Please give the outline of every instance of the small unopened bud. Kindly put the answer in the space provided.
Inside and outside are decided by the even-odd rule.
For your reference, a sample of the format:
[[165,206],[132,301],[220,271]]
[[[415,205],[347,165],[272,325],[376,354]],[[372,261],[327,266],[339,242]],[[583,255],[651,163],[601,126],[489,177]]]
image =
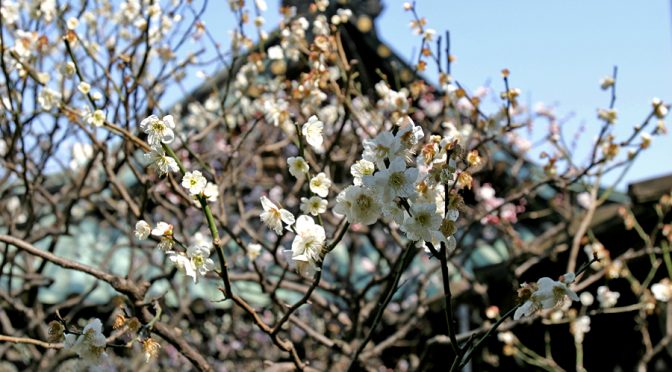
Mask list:
[[57,343],[63,341],[64,337],[65,328],[63,324],[56,320],[54,320],[49,323],[48,328],[48,342],[53,343]]
[[668,109],[665,105],[660,99],[656,98],[654,98],[652,102],[652,104],[654,108],[654,114],[655,114],[657,118],[662,119],[667,115],[668,111]]
[[641,136],[642,143],[641,141],[640,147],[643,149],[647,149],[650,145],[652,140],[650,135],[647,133],[643,133]]
[[499,309],[498,307],[493,305],[493,306],[488,307],[485,312],[486,317],[489,319],[494,319],[499,316]]
[[139,320],[137,318],[133,317],[126,322],[126,324],[131,331],[136,332],[140,329],[142,325],[141,324]]
[[113,329],[119,329],[123,327],[126,323],[126,319],[124,315],[122,314],[118,314],[115,318],[115,319],[113,323]]
[[441,224],[439,231],[441,232],[443,236],[447,238],[455,234],[455,233],[457,229],[455,225],[455,222],[449,219],[444,219]]
[[602,90],[606,90],[613,86],[615,82],[615,80],[610,76],[606,76],[608,77],[604,77],[600,82],[600,86]]

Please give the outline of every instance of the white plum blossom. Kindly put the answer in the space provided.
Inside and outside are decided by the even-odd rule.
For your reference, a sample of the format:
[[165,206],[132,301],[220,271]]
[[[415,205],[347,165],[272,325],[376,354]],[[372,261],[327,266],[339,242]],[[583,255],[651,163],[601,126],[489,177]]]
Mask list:
[[[322,14],[318,14],[313,22],[313,26],[312,30],[315,35],[319,35],[328,36],[330,33],[329,24],[327,18]],[[318,7],[319,9],[319,4]]]
[[175,126],[174,120],[172,115],[167,115],[160,119],[155,115],[151,115],[140,122],[140,127],[148,136],[147,142],[153,147],[161,147],[162,143],[168,144],[173,142],[175,137],[173,130]]
[[171,236],[173,232],[173,225],[169,224],[165,222],[162,221],[157,223],[156,227],[151,230],[151,235],[158,237]]
[[408,112],[410,106],[409,102],[408,97],[409,92],[405,89],[401,89],[400,91],[395,91],[388,88],[387,92],[378,103],[381,108],[386,111],[391,112],[399,112],[404,113]]
[[460,145],[464,145],[465,141],[471,136],[473,130],[473,126],[470,124],[462,124],[459,130],[453,122],[445,122],[441,125],[445,128],[445,137],[441,141],[440,147],[445,148],[446,144],[451,143],[455,141]]
[[210,254],[210,250],[206,245],[198,244],[188,247],[186,254],[179,252],[171,251],[167,252],[168,258],[175,266],[178,270],[193,279],[194,283],[198,283],[200,277],[204,277],[208,271],[212,271],[215,267],[214,261],[209,258]]
[[41,1],[33,3],[34,8],[31,10],[36,17],[41,17],[45,22],[49,23],[55,18],[57,9],[56,8],[56,0],[41,0]]
[[308,164],[302,156],[298,156],[296,157],[289,157],[287,161],[289,167],[289,171],[291,175],[298,179],[303,179],[310,169]]
[[338,8],[336,14],[332,16],[331,21],[334,25],[342,24],[347,23],[352,16],[352,10],[348,9]]
[[260,200],[264,211],[261,213],[260,217],[263,222],[278,235],[282,234],[283,227],[282,222],[288,225],[292,225],[295,221],[295,219],[291,212],[288,211],[277,206],[265,196],[261,196]]
[[268,56],[269,59],[274,60],[279,60],[284,58],[284,54],[283,50],[281,46],[276,45],[271,47],[267,50]]
[[662,100],[658,98],[653,98],[652,103],[654,109],[654,113],[657,118],[659,119],[663,119],[667,116],[668,112],[668,108]]
[[358,224],[370,225],[376,222],[382,213],[382,206],[380,202],[374,195],[371,189],[361,186],[350,186],[337,195],[336,204],[334,208],[334,212],[346,216],[347,221],[352,224]]
[[419,203],[411,206],[410,210],[411,215],[406,215],[403,223],[400,227],[401,230],[406,233],[407,238],[414,241],[422,240],[426,242],[436,241],[441,239],[441,233],[438,231],[441,225],[441,217],[436,210],[436,205],[433,203]]
[[[15,33],[15,44],[13,48],[14,52],[22,59],[26,59],[30,57],[36,50],[36,46],[39,36],[38,32],[32,32],[21,30],[17,30]],[[19,71],[25,72],[21,66]],[[4,13],[1,15],[4,16]]]
[[326,235],[323,227],[315,223],[312,217],[302,215],[297,218],[295,227],[296,235],[292,243],[292,259],[295,261],[300,272],[302,272],[306,264],[316,266],[321,262],[323,253],[322,251],[326,239]]
[[393,201],[388,203],[384,203],[382,209],[383,216],[387,219],[394,222],[398,225],[402,224],[406,215],[406,213],[403,208]]
[[87,123],[95,127],[100,127],[104,125],[106,117],[105,116],[105,112],[99,109],[97,110],[96,110],[87,117]]
[[377,83],[376,83],[374,87],[376,91],[377,94],[381,97],[385,97],[389,92],[391,90],[387,83],[383,80],[382,80]]
[[66,24],[68,29],[70,30],[74,30],[78,27],[79,23],[79,19],[75,17],[71,17],[67,20]]
[[317,117],[318,116],[312,115],[308,120],[302,127],[302,133],[306,138],[307,142],[315,149],[321,149],[323,142],[323,138],[322,134],[324,125]]
[[570,323],[570,331],[573,335],[576,343],[582,343],[584,339],[585,334],[590,331],[590,317],[586,315],[582,315],[577,318]]
[[585,209],[588,209],[593,201],[592,198],[588,192],[581,192],[583,193],[579,193],[576,197],[577,204],[581,207]]
[[51,89],[44,87],[40,92],[38,96],[38,102],[43,109],[47,111],[51,110],[55,105],[56,107],[61,99],[61,94]]
[[167,251],[167,256],[170,262],[182,273],[193,278],[195,281],[198,275],[189,257],[187,257],[184,253],[172,251]]
[[405,148],[410,150],[419,143],[424,136],[424,132],[420,126],[416,126],[410,117],[405,116],[399,120],[397,124],[401,126],[395,137]]
[[19,18],[19,5],[14,2],[15,1],[7,0],[2,2],[0,9],[0,16],[5,24],[10,25],[10,26],[16,23]]
[[214,261],[211,259],[209,257],[211,253],[209,247],[204,245],[192,245],[187,250],[187,257],[189,258],[194,270],[198,274],[193,277],[195,283],[198,283],[199,276],[205,276],[207,272],[213,270],[215,267]]
[[364,176],[370,176],[374,174],[375,170],[375,165],[373,162],[363,159],[361,159],[353,164],[350,169],[351,175],[354,177],[353,182],[354,185],[362,185],[362,180]]
[[262,251],[262,247],[261,245],[256,243],[253,243],[248,245],[247,250],[247,256],[250,260],[254,260],[260,255]]
[[152,148],[149,153],[145,153],[144,156],[145,158],[152,167],[156,169],[159,175],[164,175],[171,172],[175,172],[180,171],[176,161],[171,157],[166,155],[164,151],[160,149]]
[[256,0],[254,1],[256,6],[259,10],[261,12],[265,12],[268,8],[267,4],[265,0]]
[[301,203],[300,208],[304,213],[309,214],[316,216],[325,212],[326,212],[328,201],[323,199],[318,196],[313,196],[309,198],[301,197]]
[[196,170],[192,172],[186,172],[182,180],[181,185],[187,189],[191,195],[200,195],[203,191],[207,184],[207,180],[200,171]]
[[601,308],[610,308],[615,306],[619,297],[620,297],[620,293],[611,290],[606,286],[600,286],[597,290],[597,298]]
[[365,185],[373,189],[380,198],[382,202],[386,203],[390,202],[396,197],[410,197],[415,194],[415,182],[418,176],[418,168],[406,168],[405,160],[402,158],[396,158],[390,162],[389,167],[380,170],[372,176],[364,176],[363,181]]
[[147,239],[150,234],[152,230],[151,226],[145,221],[141,220],[136,223],[134,233],[135,237],[139,240],[143,240]]
[[208,202],[216,202],[218,197],[219,197],[219,191],[217,185],[213,183],[209,182],[208,182],[204,188],[202,192],[202,194]]
[[653,284],[651,287],[651,291],[655,298],[659,301],[664,302],[668,302],[672,296],[672,284],[668,278],[665,278],[658,283]]
[[264,106],[265,120],[270,123],[277,127],[280,126],[284,128],[289,122],[288,102],[282,99],[278,99],[277,101],[265,101]]
[[393,136],[389,131],[379,133],[373,140],[364,140],[363,143],[364,149],[362,157],[366,160],[373,162],[380,169],[385,167],[384,161],[387,159],[392,160],[396,157],[403,155],[403,148],[400,141]]
[[429,29],[425,29],[424,33],[423,34],[423,38],[427,41],[432,41],[433,39],[436,34],[436,30],[427,28]]
[[159,243],[156,247],[164,251],[168,251],[171,250],[174,244],[174,240],[172,239],[173,233],[173,225],[169,224],[162,221],[157,223],[156,227],[151,230],[151,235],[161,238],[160,239]]
[[476,192],[476,196],[478,200],[483,200],[487,201],[492,199],[495,198],[496,193],[494,189],[491,185],[486,183],[481,186]]
[[310,191],[322,197],[327,197],[330,188],[332,184],[332,182],[327,176],[324,172],[320,172],[320,173],[313,177],[310,181],[309,185]]
[[509,331],[505,331],[507,332],[501,332],[497,334],[497,339],[507,345],[512,345],[516,339],[514,334]]
[[584,292],[578,297],[580,297],[580,301],[582,305],[587,307],[592,305],[594,302],[594,296],[589,292]]
[[618,116],[616,109],[598,109],[598,115],[597,113],[598,118],[604,121],[609,124],[613,124],[617,122]]
[[563,302],[566,296],[575,302],[580,300],[577,294],[568,288],[567,284],[571,283],[575,277],[574,273],[568,273],[563,276],[561,281],[556,281],[547,277],[543,277],[538,280],[535,285],[523,285],[523,288],[533,291],[525,302],[516,309],[513,319],[516,320],[524,316],[529,316],[539,310],[546,309],[551,309]]
[[85,95],[89,93],[91,89],[91,85],[88,83],[83,81],[79,83],[77,87],[78,91]]
[[210,246],[213,244],[213,240],[209,234],[203,234],[202,232],[198,231],[193,235],[193,236],[190,241],[192,245],[201,245]]
[[72,350],[87,364],[92,366],[96,365],[100,365],[107,356],[105,350],[107,342],[105,337],[102,333],[102,322],[96,318],[92,320],[85,326],[80,335],[69,333],[65,335],[64,348]]

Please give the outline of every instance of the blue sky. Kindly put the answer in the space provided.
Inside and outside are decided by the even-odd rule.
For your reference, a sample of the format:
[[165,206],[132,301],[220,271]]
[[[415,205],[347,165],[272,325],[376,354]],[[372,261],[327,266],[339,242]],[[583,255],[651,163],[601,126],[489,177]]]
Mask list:
[[[589,147],[599,125],[596,119],[596,108],[608,106],[610,95],[599,88],[599,79],[610,74],[614,65],[618,65],[617,99],[616,106],[620,117],[615,129],[618,137],[623,138],[631,133],[633,125],[642,121],[649,112],[652,98],[657,96],[667,102],[672,101],[672,13],[670,0],[630,1],[535,1],[531,0],[462,2],[434,0],[416,2],[419,15],[427,17],[428,27],[436,29],[441,34],[448,29],[451,34],[451,53],[458,58],[452,67],[453,76],[470,90],[487,83],[497,92],[504,90],[499,73],[504,67],[511,71],[511,86],[522,89],[522,102],[553,104],[560,118],[570,118],[563,126],[563,131],[572,134],[582,125],[587,127],[579,142],[579,149]],[[396,52],[408,58],[417,54],[420,40],[407,27],[412,15],[402,9],[403,1],[384,1],[385,9],[377,21],[378,34]],[[672,173],[672,134],[655,138],[651,148],[640,157],[621,186],[634,181]],[[236,26],[224,1],[211,2],[205,20],[214,37],[228,45],[229,31]],[[277,25],[279,1],[268,0],[269,10],[265,13],[267,31]],[[427,76],[435,80],[435,69],[430,67]],[[540,125],[534,131],[541,135],[546,128]],[[585,156],[585,151],[576,151],[579,157]],[[614,174],[605,181],[616,179]]]

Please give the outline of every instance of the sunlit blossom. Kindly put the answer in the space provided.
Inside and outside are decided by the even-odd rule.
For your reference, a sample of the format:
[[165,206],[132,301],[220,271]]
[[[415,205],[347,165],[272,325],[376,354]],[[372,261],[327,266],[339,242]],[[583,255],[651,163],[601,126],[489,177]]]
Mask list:
[[171,157],[166,155],[164,151],[160,149],[152,148],[149,153],[144,154],[145,158],[153,168],[155,168],[160,176],[171,172],[175,172],[180,171],[176,161]]
[[302,127],[302,133],[305,137],[307,141],[312,147],[317,149],[321,148],[323,142],[323,138],[322,134],[324,125],[317,117],[318,116],[313,115],[309,119]]
[[330,188],[332,184],[332,182],[327,176],[324,172],[321,172],[315,176],[310,180],[309,187],[312,192],[322,197],[327,197]]
[[154,147],[160,147],[162,143],[169,144],[173,142],[175,136],[173,130],[176,127],[172,115],[167,115],[160,119],[155,115],[151,115],[140,122],[140,127],[148,136],[147,142]]
[[380,196],[381,200],[385,203],[391,202],[396,197],[411,197],[415,192],[415,183],[418,177],[418,168],[406,168],[405,160],[401,158],[396,158],[390,162],[389,167],[381,169],[372,176],[363,176],[363,184],[375,190],[376,194]]
[[573,301],[578,301],[580,300],[577,294],[568,288],[567,284],[574,280],[574,273],[568,273],[563,276],[564,281],[556,281],[544,276],[538,280],[535,285],[528,287],[530,291],[521,291],[521,293],[527,293],[529,296],[524,303],[517,308],[514,314],[514,321],[524,316],[529,316],[538,311],[544,309],[550,309],[555,307],[561,303],[567,296]]
[[352,224],[359,224],[370,225],[376,222],[382,213],[382,206],[378,198],[376,198],[371,189],[361,186],[350,186],[337,195],[336,204],[334,208],[334,212],[346,216],[347,221]]
[[301,155],[296,157],[289,157],[287,161],[289,167],[289,171],[291,175],[298,179],[303,179],[310,169],[308,164]]
[[147,239],[150,234],[152,230],[151,226],[145,221],[141,220],[136,223],[134,233],[135,237],[139,240],[143,240]]
[[260,200],[264,211],[261,213],[260,217],[263,222],[278,235],[282,235],[283,226],[283,222],[288,225],[292,225],[295,221],[294,216],[288,211],[277,206],[265,196],[261,196]]
[[102,333],[102,323],[100,319],[94,318],[90,323],[85,326],[80,335],[69,333],[65,335],[64,348],[67,349],[73,350],[85,363],[93,366],[100,365],[107,356],[105,350],[107,343],[105,336]]
[[326,212],[328,201],[317,196],[314,196],[310,198],[301,197],[301,203],[300,208],[302,212],[316,216],[325,212]]
[[303,265],[308,264],[314,266],[318,265],[322,259],[322,250],[326,237],[326,235],[323,227],[315,223],[312,217],[302,215],[297,218],[295,227],[296,235],[292,243],[292,258],[299,266],[299,271],[303,271]]
[[187,189],[191,195],[198,195],[202,193],[207,184],[207,179],[202,175],[200,171],[196,170],[191,172],[186,172],[182,180],[181,185]]

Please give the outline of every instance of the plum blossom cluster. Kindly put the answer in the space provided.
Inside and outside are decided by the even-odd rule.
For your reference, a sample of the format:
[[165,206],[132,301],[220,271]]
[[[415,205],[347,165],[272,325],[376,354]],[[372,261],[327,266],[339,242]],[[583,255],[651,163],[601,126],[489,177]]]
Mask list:
[[106,362],[108,356],[105,351],[107,344],[106,338],[102,332],[102,322],[96,318],[90,321],[83,329],[80,333],[68,333],[62,325],[55,321],[50,330],[51,336],[62,335],[65,331],[64,342],[64,348],[74,351],[79,357],[83,366],[93,367],[97,367]]
[[[8,77],[31,78],[36,84],[36,101],[41,113],[49,113],[56,109],[64,109],[73,121],[81,121],[95,127],[101,127],[106,122],[106,111],[103,106],[103,92],[108,93],[110,86],[103,84],[97,73],[89,69],[91,65],[85,62],[89,57],[98,64],[102,63],[102,49],[128,62],[127,48],[136,44],[139,37],[147,33],[147,57],[143,64],[150,65],[158,58],[164,63],[176,59],[175,54],[163,39],[173,31],[173,26],[182,20],[182,15],[175,11],[168,2],[129,0],[113,2],[106,1],[95,6],[88,3],[62,4],[53,0],[29,1],[6,0],[0,6],[1,20],[5,34],[3,38],[3,68]],[[2,96],[13,96],[14,106],[19,98],[20,93],[5,91]],[[158,86],[157,93],[164,89]],[[73,105],[82,103],[80,108]]]
[[579,296],[567,286],[575,280],[575,273],[568,273],[561,276],[559,282],[547,277],[542,277],[535,283],[524,283],[518,291],[519,300],[524,301],[516,310],[513,317],[514,321],[525,316],[529,316],[540,310],[547,309],[551,309],[563,303],[567,297],[574,301],[580,301]]
[[174,132],[175,124],[172,115],[168,115],[160,119],[155,115],[151,115],[140,122],[140,128],[147,136],[147,140],[151,150],[147,153],[145,153],[145,157],[149,164],[161,175],[179,171],[179,168],[175,159],[168,155],[162,147],[163,144],[169,145],[173,142],[175,137]]
[[[260,200],[263,210],[260,214],[260,218],[264,224],[278,235],[283,235],[284,229],[294,232],[295,236],[291,246],[291,256],[299,272],[305,272],[307,268],[319,269],[325,254],[326,242],[326,234],[319,215],[327,212],[329,190],[332,186],[332,181],[325,172],[320,172],[312,177],[309,165],[302,155],[287,159],[289,173],[298,180],[308,179],[308,189],[312,195],[308,197],[301,197],[300,209],[304,214],[296,217],[289,211],[277,205],[266,196],[262,196]],[[312,115],[302,127],[301,134],[315,152],[322,152],[324,124],[316,115]],[[315,222],[315,217],[319,218],[320,224]]]
[[[458,171],[458,160],[464,160],[459,138],[454,136],[430,136],[428,143],[423,145],[420,141],[425,137],[423,130],[407,116],[402,116],[393,131],[382,131],[372,139],[364,141],[362,158],[350,166],[354,184],[344,189],[337,197],[333,212],[344,216],[350,224],[372,225],[381,218],[398,226],[408,239],[420,243],[431,243],[434,247],[442,243],[450,249],[455,247],[456,220],[459,216],[458,209],[462,202],[457,190],[471,186],[471,176],[466,170]],[[397,95],[391,91],[379,88],[382,94]]]
[[[135,235],[140,241],[146,239],[150,234],[159,241],[157,247],[166,253],[168,259],[179,271],[192,278],[194,283],[198,283],[199,279],[215,268],[214,261],[209,257],[211,252],[208,244],[198,242],[187,247],[177,241],[173,234],[173,226],[165,222],[159,222],[153,229],[145,220],[136,222]],[[144,131],[151,149],[145,156],[160,175],[184,170],[182,169],[169,146],[175,140],[175,124],[172,115],[167,115],[160,119],[157,115],[152,115],[140,122],[140,129]],[[184,171],[181,184],[195,201],[195,205],[207,207],[207,202],[216,202],[220,194],[217,185],[207,180],[200,170]],[[181,252],[178,247],[185,248]]]
[[301,209],[305,214],[295,218],[293,214],[287,210],[278,206],[265,196],[261,196],[261,201],[263,211],[260,215],[262,222],[269,228],[279,235],[283,234],[284,228],[295,233],[295,237],[291,246],[291,250],[292,260],[296,263],[298,272],[303,272],[310,267],[318,269],[326,252],[324,251],[326,239],[326,234],[322,225],[315,223],[313,216],[318,216],[326,211],[326,200],[322,199],[318,196],[314,196],[309,199],[303,198]]
[[172,225],[162,221],[157,223],[153,229],[145,220],[141,220],[136,223],[134,234],[138,240],[145,240],[151,235],[153,238],[158,240],[157,248],[165,252],[168,259],[179,271],[193,279],[194,283],[198,283],[199,279],[204,276],[210,271],[215,269],[214,261],[210,257],[211,253],[208,242],[201,239],[195,239],[194,243],[183,251],[178,250],[178,246],[185,248],[182,244],[175,239]]

